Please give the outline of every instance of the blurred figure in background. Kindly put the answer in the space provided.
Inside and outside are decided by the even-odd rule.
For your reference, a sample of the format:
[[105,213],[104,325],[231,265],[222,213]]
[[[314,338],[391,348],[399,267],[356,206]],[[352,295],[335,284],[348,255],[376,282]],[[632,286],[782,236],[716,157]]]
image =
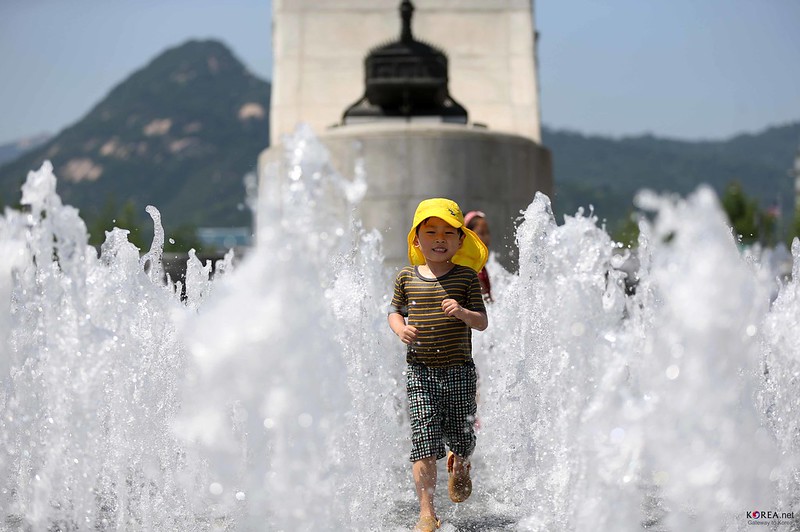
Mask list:
[[[464,222],[466,227],[476,233],[487,248],[491,248],[491,236],[485,213],[478,210],[474,210],[467,213],[464,218]],[[487,303],[492,302],[491,285],[488,273],[484,266],[478,274],[482,294],[484,299]]]

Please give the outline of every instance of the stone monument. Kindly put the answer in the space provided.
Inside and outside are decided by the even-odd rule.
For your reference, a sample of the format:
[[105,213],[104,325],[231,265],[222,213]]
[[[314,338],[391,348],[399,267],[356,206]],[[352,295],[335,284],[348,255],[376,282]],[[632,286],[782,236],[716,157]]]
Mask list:
[[[464,210],[480,209],[486,213],[493,233],[492,250],[505,265],[514,267],[513,233],[516,219],[537,191],[552,194],[552,174],[549,150],[541,146],[533,16],[531,0],[419,0],[416,7],[408,0],[328,0],[322,3],[306,0],[275,0],[273,4],[274,75],[271,105],[271,137],[275,145],[301,121],[310,125],[330,152],[335,167],[346,176],[352,176],[360,160],[369,185],[359,213],[366,226],[382,232],[387,266],[396,267],[406,263],[405,235],[418,202],[428,197],[443,196],[456,200]],[[280,159],[281,147],[276,145],[262,153],[259,168]],[[276,189],[261,182],[261,194]]]

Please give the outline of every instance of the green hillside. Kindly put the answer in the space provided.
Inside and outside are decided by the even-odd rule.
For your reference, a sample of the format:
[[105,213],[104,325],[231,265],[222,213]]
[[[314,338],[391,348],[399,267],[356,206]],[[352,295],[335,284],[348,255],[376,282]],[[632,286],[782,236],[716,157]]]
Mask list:
[[771,128],[757,134],[740,135],[724,141],[689,142],[646,136],[615,139],[543,128],[543,142],[553,153],[555,189],[554,209],[558,215],[574,214],[578,207],[593,205],[598,216],[612,226],[633,208],[632,199],[637,190],[644,188],[687,194],[703,182],[711,185],[720,195],[727,184],[738,180],[746,193],[759,198],[764,207],[778,200],[786,217],[790,217],[794,206],[794,182],[788,174],[800,143],[800,122]]
[[250,224],[250,213],[244,207],[244,174],[255,170],[258,153],[269,145],[268,121],[270,85],[249,73],[224,45],[216,41],[190,41],[166,51],[117,86],[81,120],[64,130],[44,144],[0,168],[0,203],[14,205],[20,200],[20,186],[30,169],[37,169],[46,158],[53,162],[58,180],[58,191],[64,202],[78,207],[84,220],[90,221],[113,205],[120,206],[131,202],[145,220],[144,206],[151,204],[159,208],[166,229],[182,226],[236,226]]
[[[78,207],[90,225],[117,212],[117,218],[147,220],[143,208],[150,203],[160,209],[165,228],[250,225],[250,213],[244,207],[243,175],[255,170],[258,154],[268,146],[270,84],[251,75],[223,44],[215,41],[191,41],[167,51],[117,86],[80,121],[0,169],[0,204],[13,205],[19,201],[20,187],[29,170],[38,168],[45,159],[52,160],[59,180],[58,189],[64,201]],[[543,128],[543,143],[553,154],[555,192],[552,203],[560,221],[562,214],[574,214],[578,208],[593,206],[596,214],[613,230],[631,212],[634,193],[643,188],[687,194],[706,182],[720,193],[733,181],[740,182],[745,193],[758,199],[763,207],[779,201],[784,214],[783,226],[787,225],[794,207],[794,184],[788,173],[800,143],[800,123],[792,123],[720,141],[691,142],[647,136],[611,138]]]

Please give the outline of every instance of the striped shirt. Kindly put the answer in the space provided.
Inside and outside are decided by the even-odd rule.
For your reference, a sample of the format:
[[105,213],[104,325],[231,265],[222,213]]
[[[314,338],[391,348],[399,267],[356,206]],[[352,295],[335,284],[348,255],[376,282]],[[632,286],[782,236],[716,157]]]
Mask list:
[[414,326],[417,330],[417,338],[407,349],[407,362],[423,364],[432,367],[444,367],[461,365],[472,361],[471,344],[471,328],[460,319],[446,316],[442,308],[442,301],[447,298],[455,299],[463,308],[473,311],[486,312],[477,275],[472,269],[461,265],[455,265],[451,271],[439,278],[426,278],[421,275],[417,267],[407,266],[399,272],[395,281],[391,312],[397,312],[407,318],[408,325]]

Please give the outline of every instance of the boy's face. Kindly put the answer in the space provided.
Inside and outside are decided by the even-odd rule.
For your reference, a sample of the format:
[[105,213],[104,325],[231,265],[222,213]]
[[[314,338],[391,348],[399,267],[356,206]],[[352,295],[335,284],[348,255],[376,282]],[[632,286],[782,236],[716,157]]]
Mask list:
[[460,235],[458,230],[439,217],[432,217],[421,223],[414,242],[420,249],[427,262],[448,262],[462,246],[463,240],[463,235]]

